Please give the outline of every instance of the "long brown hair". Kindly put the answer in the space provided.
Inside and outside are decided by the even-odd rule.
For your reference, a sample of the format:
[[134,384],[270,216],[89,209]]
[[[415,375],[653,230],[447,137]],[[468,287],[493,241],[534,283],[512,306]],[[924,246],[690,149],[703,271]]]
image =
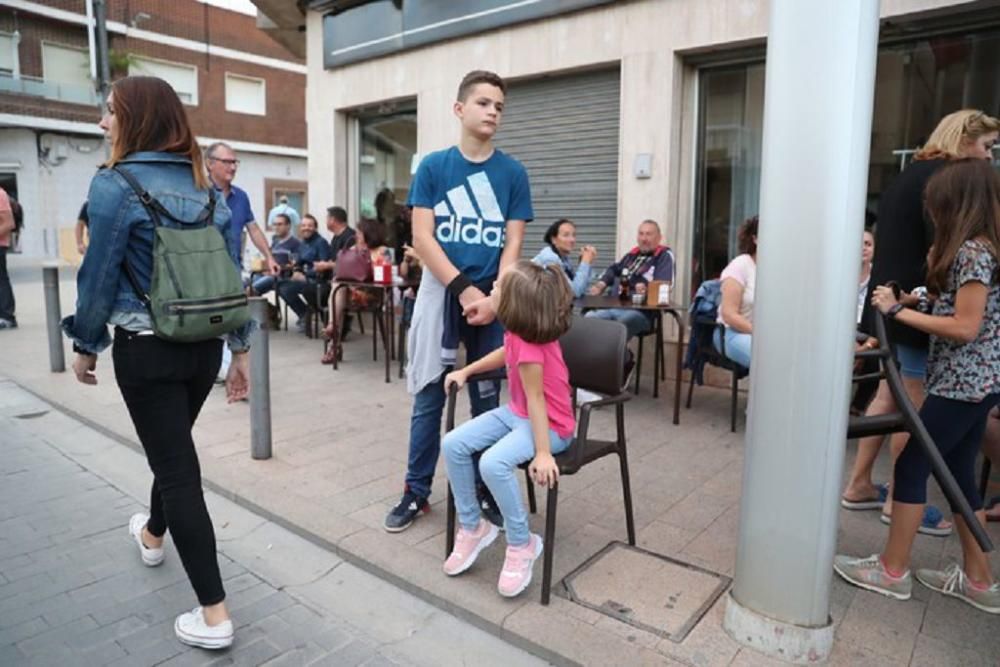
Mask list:
[[554,264],[544,268],[526,260],[519,260],[504,273],[500,280],[501,291],[496,315],[504,328],[530,343],[547,343],[557,339],[568,330],[571,322],[573,294],[561,267]]
[[960,248],[965,241],[978,238],[984,240],[995,258],[1000,258],[1000,177],[987,160],[968,158],[951,161],[939,169],[928,182],[924,192],[925,208],[935,227],[935,240],[928,256],[927,286],[930,292],[938,294],[947,289],[949,273]]
[[209,186],[201,152],[192,133],[185,109],[172,87],[160,78],[145,76],[130,76],[118,80],[112,84],[111,91],[114,95],[112,103],[117,129],[106,166],[111,167],[132,153],[139,151],[150,151],[174,153],[191,159],[194,182],[197,188],[204,189]]

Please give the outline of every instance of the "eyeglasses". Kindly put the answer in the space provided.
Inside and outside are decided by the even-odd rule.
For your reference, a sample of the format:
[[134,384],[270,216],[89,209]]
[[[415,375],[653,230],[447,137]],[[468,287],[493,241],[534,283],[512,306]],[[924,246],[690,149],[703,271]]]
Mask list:
[[209,160],[214,161],[221,162],[227,166],[231,166],[238,167],[241,161],[237,159],[222,159],[214,157],[209,157]]

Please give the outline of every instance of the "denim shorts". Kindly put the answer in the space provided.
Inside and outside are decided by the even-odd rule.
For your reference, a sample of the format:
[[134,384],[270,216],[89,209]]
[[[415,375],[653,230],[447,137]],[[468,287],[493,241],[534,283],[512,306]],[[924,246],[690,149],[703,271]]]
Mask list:
[[901,374],[905,377],[917,379],[925,379],[928,354],[928,348],[897,344],[896,347],[896,357],[899,364]]

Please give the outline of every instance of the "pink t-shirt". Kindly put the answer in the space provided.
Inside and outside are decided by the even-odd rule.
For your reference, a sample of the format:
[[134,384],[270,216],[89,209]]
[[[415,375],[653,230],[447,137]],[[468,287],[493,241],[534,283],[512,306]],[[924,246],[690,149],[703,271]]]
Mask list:
[[571,437],[575,430],[575,419],[572,407],[568,371],[563,358],[561,348],[557,340],[542,344],[528,343],[518,336],[509,332],[504,333],[504,343],[510,395],[510,409],[517,416],[528,419],[527,400],[519,371],[520,364],[537,363],[542,364],[543,389],[550,428],[562,437]]
[[[0,213],[5,212],[9,214],[11,213],[11,207],[8,195],[6,193],[1,187],[0,190]],[[0,247],[9,247],[11,238],[11,234],[10,230],[5,232],[0,232]]]

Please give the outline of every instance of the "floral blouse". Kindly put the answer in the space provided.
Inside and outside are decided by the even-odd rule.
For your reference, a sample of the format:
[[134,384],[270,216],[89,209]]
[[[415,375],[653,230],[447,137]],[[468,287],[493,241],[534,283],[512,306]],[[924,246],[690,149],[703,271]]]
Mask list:
[[1000,263],[992,254],[987,243],[977,240],[968,240],[960,247],[950,271],[947,288],[935,302],[933,312],[934,316],[954,316],[957,289],[970,282],[981,282],[989,289],[984,317],[977,338],[970,344],[932,336],[928,364],[927,392],[941,397],[968,402],[979,402],[991,394],[1000,393],[1000,284],[998,278]]

